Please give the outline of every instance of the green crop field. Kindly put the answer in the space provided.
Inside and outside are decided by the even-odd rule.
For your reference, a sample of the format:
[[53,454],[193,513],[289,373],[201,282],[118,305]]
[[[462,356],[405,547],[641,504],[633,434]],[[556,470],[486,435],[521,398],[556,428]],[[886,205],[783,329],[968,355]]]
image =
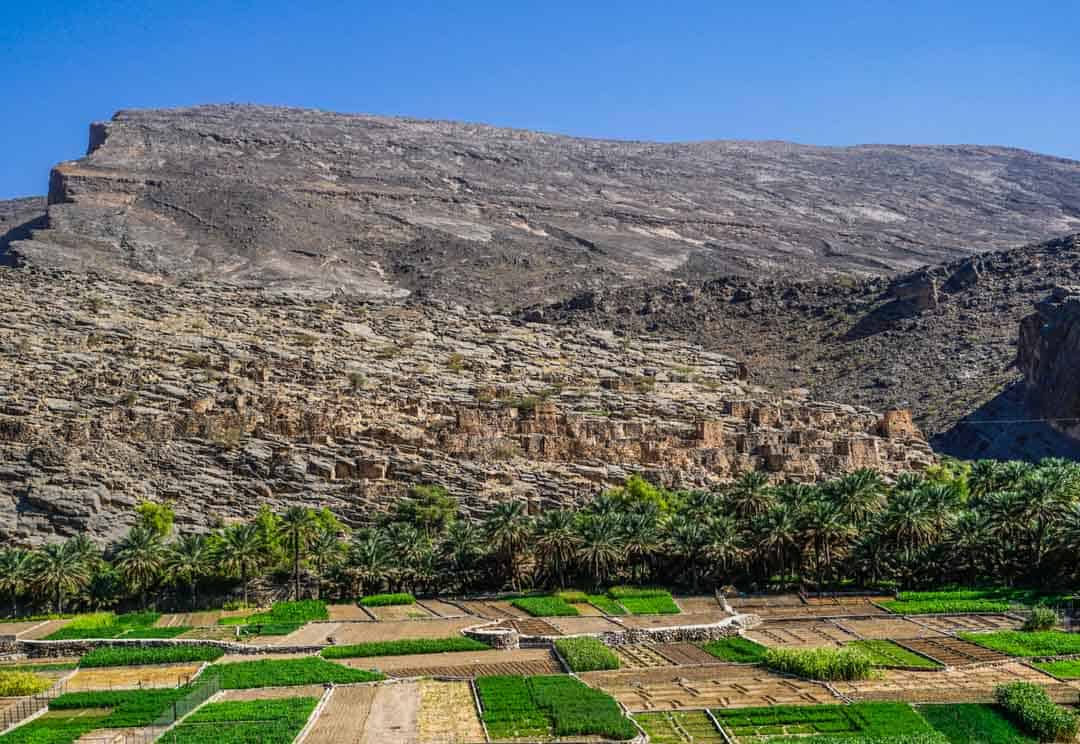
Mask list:
[[464,636],[436,639],[408,639],[327,647],[320,652],[325,659],[337,659],[454,652],[491,650],[491,646]]
[[532,677],[481,677],[476,682],[484,707],[484,719],[492,738],[547,738],[553,735],[562,737],[583,736],[599,736],[616,740],[631,739],[637,734],[637,730],[610,696],[587,686],[575,678],[564,675]]
[[764,657],[764,663],[772,670],[819,681],[845,681],[867,679],[873,675],[871,659],[857,649],[847,648],[840,649],[826,648],[767,648]]
[[902,667],[922,669],[939,669],[942,665],[925,657],[908,650],[891,641],[885,640],[860,640],[849,643],[849,646],[857,649],[869,657],[873,665],[885,667]]
[[540,617],[569,616],[576,616],[580,614],[576,608],[557,596],[540,596],[538,597],[525,597],[512,600],[511,604],[533,616]]
[[1080,635],[1058,631],[1039,631],[1035,632],[1013,631],[998,631],[989,633],[962,633],[958,635],[965,640],[995,651],[1018,657],[1044,657],[1080,654]]
[[1027,736],[1017,729],[996,706],[977,704],[945,704],[941,705],[921,705],[918,710],[931,725],[945,736],[951,744],[1036,744],[1036,740]]
[[1008,601],[990,599],[927,599],[923,600],[898,600],[886,601],[879,603],[892,613],[904,615],[937,614],[985,613],[1006,612],[1011,608]]
[[1080,660],[1059,660],[1061,661],[1043,662],[1036,662],[1034,666],[1055,676],[1062,679],[1080,679]]
[[[851,705],[774,706],[756,708],[715,710],[714,714],[728,733],[744,742],[759,737],[797,737],[814,736],[809,741],[818,742],[818,736],[840,739],[854,739],[860,742],[887,740],[899,734],[910,737],[926,736],[943,741],[942,737],[909,705],[902,703],[859,703]],[[805,741],[805,737],[792,740]]]
[[45,640],[66,640],[132,638],[171,638],[188,630],[173,628],[153,628],[154,623],[159,619],[160,615],[152,612],[117,615],[110,612],[104,612],[78,616],[65,626],[46,637]]
[[303,697],[281,699],[225,702],[208,704],[199,709],[159,740],[163,744],[285,744],[290,744],[305,725],[318,702],[317,698]]
[[377,672],[355,669],[330,662],[320,657],[313,656],[295,659],[263,659],[251,661],[216,664],[205,672],[220,675],[222,689],[246,689],[264,687],[291,686],[328,683],[343,684],[366,682],[384,679],[383,675]]
[[404,593],[396,593],[392,594],[379,594],[366,596],[359,600],[358,604],[365,607],[395,606],[408,605],[414,604],[416,600],[412,594]]
[[628,614],[626,609],[613,599],[605,595],[587,595],[587,602],[605,614],[613,616],[620,616]]
[[732,636],[702,644],[702,648],[710,654],[724,661],[743,663],[759,663],[763,661],[766,650],[764,646],[741,636]]
[[726,740],[704,711],[665,711],[656,713],[636,713],[633,717],[648,735],[651,744],[686,744],[687,739],[683,732],[692,737],[693,744],[726,744]]
[[581,672],[618,669],[620,665],[619,659],[613,651],[596,638],[585,636],[580,637],[564,638],[555,641],[555,646],[574,672]]
[[121,647],[98,647],[82,657],[79,663],[81,667],[103,667],[177,663],[203,661],[215,661],[225,653],[220,648],[205,645],[185,644],[186,645],[151,648]]
[[615,600],[630,613],[635,615],[656,614],[679,614],[681,611],[667,590],[652,588],[645,588],[618,586],[610,589],[607,594]]

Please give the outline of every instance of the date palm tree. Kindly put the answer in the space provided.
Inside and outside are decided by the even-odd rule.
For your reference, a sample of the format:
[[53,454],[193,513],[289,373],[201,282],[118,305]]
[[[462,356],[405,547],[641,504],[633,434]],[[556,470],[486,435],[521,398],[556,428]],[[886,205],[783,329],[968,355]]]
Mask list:
[[593,587],[599,589],[613,576],[623,559],[623,546],[618,528],[618,517],[613,514],[600,514],[598,515],[587,515],[578,521],[577,530],[579,538],[576,553],[576,559],[581,569],[589,578]]
[[212,573],[215,561],[211,545],[204,534],[181,534],[166,554],[166,568],[173,578],[188,584],[189,590],[190,607],[194,610],[197,604],[197,592],[199,580]]
[[246,606],[248,602],[248,586],[250,578],[263,566],[267,558],[264,540],[264,532],[257,523],[244,523],[231,526],[224,531],[217,546],[219,564],[225,572],[239,577],[241,581],[243,602]]
[[306,555],[308,544],[318,525],[315,512],[309,508],[297,506],[293,506],[286,510],[277,523],[278,537],[291,558],[293,573],[293,599],[300,600],[300,565],[302,558]]
[[324,577],[328,571],[340,563],[344,551],[344,547],[336,529],[321,527],[310,537],[309,549],[318,579],[319,596],[321,597]]
[[833,481],[827,489],[828,496],[838,508],[842,516],[855,525],[860,525],[866,522],[884,506],[885,496],[885,485],[878,473],[868,468],[862,468]]
[[731,487],[727,494],[727,498],[732,512],[735,516],[741,519],[749,519],[764,513],[772,506],[775,500],[775,493],[771,486],[767,475],[759,470],[745,472]]
[[61,543],[51,543],[34,552],[31,559],[30,574],[32,584],[53,598],[55,611],[62,614],[64,609],[64,596],[81,591],[87,587],[91,577],[91,572],[82,555],[78,545],[71,541]]
[[781,589],[786,579],[790,556],[797,550],[800,541],[799,526],[799,509],[788,501],[780,501],[756,522],[753,531],[756,544],[765,557],[775,557],[779,568]]
[[470,521],[458,520],[449,525],[439,545],[439,554],[445,566],[445,571],[450,582],[460,590],[470,587],[476,578],[480,562],[484,554],[484,540],[480,529]]
[[536,555],[543,573],[550,579],[554,580],[558,588],[566,588],[566,571],[572,566],[578,549],[581,544],[581,537],[575,528],[576,515],[570,510],[554,510],[544,514],[537,520],[534,530],[534,543]]
[[802,514],[802,523],[801,530],[804,542],[813,555],[815,578],[819,595],[824,589],[826,574],[832,569],[835,560],[844,553],[849,542],[853,538],[855,531],[838,507],[826,499],[822,498],[808,505]]
[[25,589],[29,575],[30,563],[30,554],[26,551],[19,548],[10,547],[0,550],[0,591],[9,595],[11,600],[11,615],[15,617],[18,613],[18,596]]
[[147,593],[160,577],[166,562],[167,553],[160,533],[145,527],[136,526],[131,529],[117,545],[114,563],[116,569],[126,584],[140,595],[140,606],[144,611],[147,607]]
[[518,586],[518,576],[519,562],[529,540],[531,532],[524,504],[519,501],[506,501],[496,505],[484,522],[486,535],[492,551],[500,560],[506,577],[510,580],[512,588],[516,590]]
[[678,559],[691,576],[691,584],[694,592],[698,592],[700,570],[705,558],[709,542],[708,531],[705,522],[692,516],[677,514],[668,526],[666,543],[668,553]]
[[346,560],[347,572],[355,581],[354,594],[364,595],[369,586],[380,587],[392,573],[394,562],[390,544],[380,531],[372,529],[365,529],[354,534],[347,551]]
[[657,515],[653,512],[642,511],[625,515],[620,521],[620,531],[631,579],[638,583],[643,583],[647,580],[656,557],[662,546],[662,536],[658,524]]

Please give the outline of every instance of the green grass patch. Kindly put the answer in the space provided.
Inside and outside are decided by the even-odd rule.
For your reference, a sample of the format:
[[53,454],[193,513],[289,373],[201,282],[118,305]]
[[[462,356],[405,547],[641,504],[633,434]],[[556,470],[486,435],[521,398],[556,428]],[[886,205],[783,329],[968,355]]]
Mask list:
[[951,744],[1037,744],[1036,740],[1025,735],[1005,716],[1001,709],[994,706],[978,704],[919,705],[918,710],[934,728],[945,736]]
[[358,605],[365,607],[374,607],[391,606],[410,605],[416,602],[415,597],[408,593],[390,593],[386,594],[378,594],[366,596],[359,600]]
[[619,659],[613,651],[596,638],[584,636],[581,637],[565,638],[555,640],[555,646],[559,652],[574,672],[581,672],[618,669],[620,665]]
[[302,697],[282,699],[210,703],[197,710],[169,733],[165,740],[170,744],[250,744],[255,741],[264,744],[290,744],[304,726],[318,703],[318,698]]
[[110,639],[124,637],[172,637],[167,635],[151,635],[155,633],[168,633],[173,629],[153,628],[161,614],[152,612],[116,615],[110,611],[79,616],[44,639],[49,640]]
[[1014,682],[996,687],[995,698],[1010,719],[1019,725],[1021,729],[1043,741],[1067,741],[1075,738],[1080,724],[1075,714],[1053,702],[1046,691],[1038,685],[1027,682]]
[[878,603],[883,607],[896,614],[906,615],[937,614],[990,613],[1006,612],[1011,608],[1008,601],[989,599],[927,599],[925,600],[894,600]]
[[52,685],[52,681],[31,672],[0,670],[0,698],[28,696],[37,694],[47,689]]
[[763,661],[766,650],[764,646],[741,636],[730,636],[703,644],[701,645],[704,650],[715,657],[724,661],[742,663],[759,663]]
[[615,616],[622,616],[627,614],[627,610],[615,600],[605,595],[587,595],[587,602],[591,605],[599,610],[606,615]]
[[753,708],[714,710],[714,714],[724,728],[743,742],[765,736],[771,742],[802,741],[810,741],[816,744],[827,741],[846,742],[895,742],[898,736],[907,741],[944,742],[944,738],[906,703],[857,703],[850,705],[775,706]]
[[492,738],[549,738],[553,736],[600,736],[616,740],[632,739],[638,731],[611,697],[567,675],[529,677],[499,676],[477,678],[477,685],[484,707],[484,719]]
[[798,648],[768,648],[764,656],[764,662],[771,670],[821,681],[846,681],[870,679],[873,674],[872,662],[868,656],[856,649],[848,648],[837,649],[829,648],[802,649]]
[[1034,666],[1055,676],[1061,679],[1080,679],[1080,660],[1059,660],[1061,661],[1043,662],[1034,663]]
[[608,595],[617,602],[630,613],[635,615],[654,614],[677,614],[681,612],[671,595],[667,590],[656,588],[647,588],[623,586],[609,588]]
[[578,590],[564,590],[555,593],[555,596],[570,604],[583,604],[588,603],[588,595],[586,592]]
[[175,646],[167,646],[151,648],[127,647],[120,646],[96,648],[81,658],[80,667],[105,667],[214,661],[224,654],[223,650],[215,646],[186,644]]
[[91,731],[102,728],[108,715],[85,715],[73,714],[68,716],[54,715],[50,713],[24,724],[0,737],[0,744],[70,744]]
[[901,667],[932,670],[941,668],[941,664],[904,648],[889,640],[860,640],[849,643],[849,646],[857,649],[869,657],[873,666],[890,667]]
[[45,663],[37,664],[29,663],[0,665],[0,672],[41,672],[68,671],[78,668],[78,662],[64,662],[62,663]]
[[411,639],[366,643],[329,647],[322,650],[320,655],[327,659],[337,659],[454,652],[481,651],[492,649],[485,644],[467,637],[451,637],[439,639]]
[[242,662],[215,664],[204,673],[220,674],[221,688],[226,689],[247,689],[263,687],[290,686],[331,683],[344,684],[374,681],[384,679],[384,675],[377,672],[355,669],[330,662],[320,657],[313,656],[303,658],[278,660],[264,659]]
[[562,599],[556,596],[541,596],[537,597],[525,597],[512,600],[511,604],[533,616],[538,617],[569,616],[576,616],[580,614],[577,609]]
[[1024,657],[1042,657],[1080,654],[1080,635],[1058,631],[1025,632],[1021,631],[998,631],[989,633],[959,633],[959,637],[983,647],[1013,656]]

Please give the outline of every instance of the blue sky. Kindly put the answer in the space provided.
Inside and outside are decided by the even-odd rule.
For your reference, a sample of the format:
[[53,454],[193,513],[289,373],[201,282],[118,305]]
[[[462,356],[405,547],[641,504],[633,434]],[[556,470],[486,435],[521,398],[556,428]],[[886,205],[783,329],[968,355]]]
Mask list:
[[919,0],[840,2],[571,2],[289,2],[49,0],[0,0],[0,87],[5,105],[0,120],[0,198],[45,193],[49,166],[84,154],[88,123],[122,108],[175,106],[209,102],[260,102],[347,111],[467,120],[588,136],[658,140],[782,139],[814,144],[899,143],[971,143],[1011,145],[1080,160],[1080,1]]

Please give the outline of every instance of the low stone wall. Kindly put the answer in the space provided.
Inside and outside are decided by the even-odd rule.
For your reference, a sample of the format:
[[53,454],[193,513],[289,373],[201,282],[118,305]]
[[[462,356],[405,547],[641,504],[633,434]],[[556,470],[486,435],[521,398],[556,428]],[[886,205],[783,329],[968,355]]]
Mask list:
[[664,628],[629,628],[624,631],[598,634],[598,636],[607,646],[615,646],[646,643],[664,643],[705,642],[736,635],[744,625],[738,621],[741,616],[737,616],[709,625],[685,626],[676,626]]
[[503,627],[494,627],[497,623],[471,627],[462,630],[463,635],[488,645],[495,649],[516,649],[520,647],[521,636],[517,630]]
[[316,653],[326,646],[320,645],[292,646],[254,646],[215,640],[193,639],[189,640],[173,639],[104,639],[100,640],[65,640],[61,641],[19,640],[0,643],[0,654],[8,653],[23,654],[29,658],[54,658],[80,656],[100,647],[155,648],[179,646],[210,646],[220,648],[227,654],[258,655],[273,653]]

